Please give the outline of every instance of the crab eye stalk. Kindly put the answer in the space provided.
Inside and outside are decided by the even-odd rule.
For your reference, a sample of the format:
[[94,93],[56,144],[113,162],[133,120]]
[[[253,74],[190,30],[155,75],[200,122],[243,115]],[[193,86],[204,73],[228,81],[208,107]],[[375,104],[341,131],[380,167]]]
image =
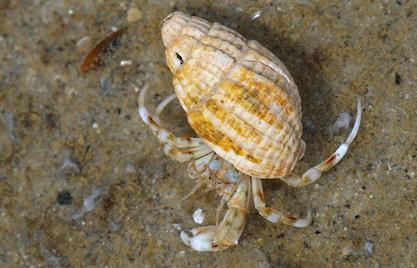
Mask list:
[[175,53],[177,58],[180,62],[181,66],[184,62],[184,61],[181,55],[177,53]]

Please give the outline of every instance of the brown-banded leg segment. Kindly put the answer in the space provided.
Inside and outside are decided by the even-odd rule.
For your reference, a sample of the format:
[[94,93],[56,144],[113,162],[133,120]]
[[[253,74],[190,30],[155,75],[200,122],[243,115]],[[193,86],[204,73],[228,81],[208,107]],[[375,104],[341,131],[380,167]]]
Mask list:
[[200,227],[190,230],[190,236],[185,231],[181,232],[181,238],[185,244],[197,251],[216,251],[225,249],[238,244],[238,241],[243,231],[246,219],[246,215],[248,210],[248,205],[250,186],[249,178],[241,178],[236,190],[228,201],[227,204],[228,208],[222,220],[218,226],[214,225]]
[[189,162],[187,170],[188,176],[193,179],[202,180],[206,180],[208,179],[210,175],[209,171],[208,166],[210,162],[214,157],[215,154],[216,153],[212,152],[208,154],[196,159],[194,159],[190,162]]
[[292,226],[301,228],[306,227],[311,224],[312,219],[311,212],[312,211],[308,210],[306,219],[300,219],[296,217],[284,214],[275,209],[268,207],[266,207],[264,194],[262,184],[262,180],[257,178],[252,177],[251,182],[252,180],[252,191],[254,202],[255,207],[258,211],[260,215],[266,219],[271,222],[276,223],[280,222]]
[[327,171],[339,163],[346,154],[348,150],[350,145],[356,136],[358,132],[360,126],[362,109],[360,99],[357,99],[357,114],[355,122],[352,130],[345,142],[341,144],[335,152],[329,157],[324,161],[312,168],[306,171],[301,177],[295,174],[291,174],[281,179],[286,183],[294,187],[301,187],[316,181],[321,176],[322,172]]
[[148,86],[144,86],[139,94],[138,103],[138,112],[144,123],[148,125],[160,142],[164,144],[164,153],[171,158],[179,162],[183,162],[199,158],[213,151],[199,138],[177,137],[172,133],[162,127],[160,123],[159,114],[175,97],[172,95],[168,96],[165,100],[160,103],[157,108],[157,114],[155,115],[149,112],[145,105],[145,97]]

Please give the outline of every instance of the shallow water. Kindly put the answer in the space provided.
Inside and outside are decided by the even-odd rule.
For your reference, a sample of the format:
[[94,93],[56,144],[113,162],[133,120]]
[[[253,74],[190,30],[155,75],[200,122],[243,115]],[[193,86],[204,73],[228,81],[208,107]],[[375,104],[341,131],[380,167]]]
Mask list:
[[[5,267],[55,266],[162,267],[172,266],[211,267],[323,267],[392,266],[413,267],[417,265],[417,133],[417,63],[417,3],[413,1],[377,1],[366,4],[362,1],[69,1],[21,1],[3,0],[0,5],[0,208],[0,266]],[[314,223],[306,229],[299,229],[267,222],[251,207],[246,228],[238,246],[216,254],[193,252],[180,241],[179,231],[196,226],[191,215],[199,207],[205,215],[204,224],[214,223],[218,199],[215,194],[197,195],[170,209],[151,208],[187,194],[194,184],[186,175],[186,164],[179,164],[165,157],[156,139],[138,118],[135,86],[149,85],[148,106],[153,107],[173,91],[170,73],[165,64],[163,44],[159,35],[161,20],[174,10],[180,10],[222,23],[265,45],[285,63],[298,85],[303,104],[306,154],[295,170],[300,173],[327,157],[347,135],[346,130],[336,131],[331,127],[342,112],[354,113],[356,96],[360,96],[364,106],[362,127],[345,160],[312,185],[297,190],[277,181],[269,181],[264,184],[268,205],[302,217],[309,207],[314,210]],[[94,45],[111,33],[112,27],[126,27],[119,46],[103,56],[103,64],[86,75],[80,73],[80,61]],[[179,103],[170,106],[161,118],[165,126],[176,133],[191,133]],[[136,4],[141,13],[136,22],[127,22],[127,10]]]

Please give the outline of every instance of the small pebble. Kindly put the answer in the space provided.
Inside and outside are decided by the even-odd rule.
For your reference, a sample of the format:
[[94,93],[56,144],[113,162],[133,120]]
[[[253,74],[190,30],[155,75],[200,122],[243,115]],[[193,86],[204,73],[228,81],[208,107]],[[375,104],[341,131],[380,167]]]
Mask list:
[[60,205],[68,205],[72,204],[73,197],[69,191],[64,190],[64,191],[59,192],[57,196],[57,203]]
[[395,83],[396,85],[400,85],[401,83],[401,77],[396,71],[395,76]]
[[132,65],[132,61],[128,60],[123,60],[120,62],[120,66],[128,66]]
[[139,20],[142,19],[143,16],[140,10],[137,7],[133,7],[129,9],[127,15],[127,21],[130,22],[134,22]]
[[354,253],[354,252],[353,248],[349,245],[350,246],[345,246],[342,250],[342,254],[341,254],[343,258],[347,258],[353,255]]
[[374,250],[375,246],[373,242],[371,241],[365,241],[363,248],[365,252],[366,255],[368,256],[372,256],[374,254]]
[[193,218],[194,222],[198,224],[202,224],[204,220],[205,215],[203,213],[202,209],[200,208],[196,210],[193,214]]
[[181,225],[176,223],[172,224],[172,227],[178,231],[181,231],[182,229]]
[[256,20],[257,19],[262,15],[262,11],[261,10],[257,10],[259,11],[254,12],[251,17],[252,20]]

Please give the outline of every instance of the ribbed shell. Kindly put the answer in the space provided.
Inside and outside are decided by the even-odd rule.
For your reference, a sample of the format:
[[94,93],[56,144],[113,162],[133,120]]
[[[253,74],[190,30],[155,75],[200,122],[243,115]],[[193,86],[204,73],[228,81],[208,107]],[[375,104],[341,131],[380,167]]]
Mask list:
[[196,133],[220,156],[232,164],[240,171],[251,176],[263,178],[279,178],[288,174],[304,153],[305,145],[301,138],[302,132],[300,96],[293,79],[281,61],[267,49],[255,41],[246,39],[236,32],[218,23],[210,23],[198,17],[192,17],[180,12],[175,12],[165,19],[162,29],[162,35],[166,51],[167,63],[174,75],[173,81],[178,98],[187,115],[188,121]]

